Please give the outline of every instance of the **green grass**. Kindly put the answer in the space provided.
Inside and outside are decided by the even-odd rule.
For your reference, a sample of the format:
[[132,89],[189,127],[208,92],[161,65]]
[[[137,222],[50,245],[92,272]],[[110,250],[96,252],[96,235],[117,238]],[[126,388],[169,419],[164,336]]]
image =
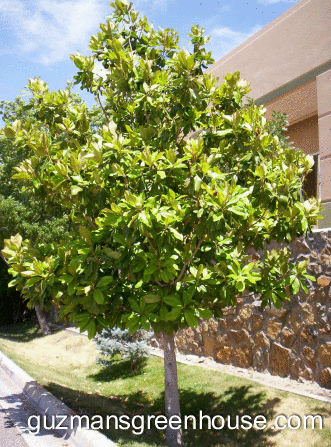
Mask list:
[[[0,350],[14,361],[46,388],[79,414],[108,416],[125,414],[130,416],[139,415],[143,416],[164,414],[164,393],[163,360],[152,356],[137,372],[131,372],[129,363],[118,361],[111,367],[105,369],[96,363],[97,352],[94,343],[86,338],[62,330],[44,338],[38,329],[31,324],[0,328]],[[216,415],[231,416],[234,425],[234,415],[264,415],[269,423],[265,430],[250,430],[208,429],[206,424],[202,430],[189,428],[184,433],[186,447],[251,447],[288,447],[292,446],[305,447],[331,447],[331,406],[326,403],[270,388],[248,380],[193,366],[178,364],[178,375],[182,415],[195,415],[198,420],[199,411],[211,417]],[[163,431],[152,428],[140,435],[133,434],[131,430],[117,430],[112,429],[102,431],[121,447],[157,447],[165,445]],[[276,414],[285,414],[289,416],[294,413],[303,417],[308,414],[321,414],[324,418],[324,429],[274,430],[270,429]]]

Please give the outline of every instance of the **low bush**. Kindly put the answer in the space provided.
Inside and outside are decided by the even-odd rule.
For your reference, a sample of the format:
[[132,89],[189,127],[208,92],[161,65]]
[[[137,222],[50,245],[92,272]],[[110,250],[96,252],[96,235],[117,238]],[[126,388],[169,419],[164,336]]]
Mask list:
[[101,355],[97,360],[99,364],[106,366],[110,366],[117,354],[120,354],[123,360],[130,360],[131,364],[131,370],[135,369],[137,365],[141,363],[144,359],[148,357],[148,346],[147,341],[152,337],[153,333],[140,329],[135,334],[131,335],[127,329],[123,330],[119,328],[115,328],[113,329],[105,329],[99,334],[95,336],[96,345]]

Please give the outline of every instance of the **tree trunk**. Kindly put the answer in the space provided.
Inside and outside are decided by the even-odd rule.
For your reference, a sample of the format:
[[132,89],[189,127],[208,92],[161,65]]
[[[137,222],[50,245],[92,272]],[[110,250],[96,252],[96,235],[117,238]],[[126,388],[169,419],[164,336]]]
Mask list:
[[[165,404],[166,416],[169,422],[170,417],[176,415],[180,417],[180,410],[177,375],[177,369],[175,348],[174,333],[171,335],[166,335],[163,331],[164,362],[165,382]],[[168,421],[168,426],[166,430],[166,445],[170,447],[183,447],[183,443],[182,428],[174,428],[180,426],[177,422],[177,418],[173,418],[173,424],[175,427],[171,428]]]
[[45,314],[43,310],[37,305],[35,308],[36,313],[41,330],[44,336],[49,335],[51,335],[52,332],[51,331]]
[[58,321],[57,322],[59,316],[58,311],[58,307],[54,304],[51,305],[50,318],[50,322],[53,324],[59,324]]

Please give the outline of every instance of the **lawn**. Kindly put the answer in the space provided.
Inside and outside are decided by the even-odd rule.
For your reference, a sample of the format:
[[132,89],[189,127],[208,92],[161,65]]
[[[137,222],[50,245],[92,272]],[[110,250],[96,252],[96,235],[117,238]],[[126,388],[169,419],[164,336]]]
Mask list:
[[[64,330],[60,330],[47,337],[43,337],[37,327],[30,323],[20,325],[0,328],[0,350],[14,361],[41,384],[79,414],[100,415],[106,420],[107,415],[139,415],[143,416],[164,414],[163,360],[153,356],[136,372],[130,372],[130,365],[119,360],[110,367],[105,369],[96,362],[97,352],[94,343],[83,336],[75,335]],[[199,411],[211,417],[218,415],[225,417],[230,416],[232,427],[236,424],[235,415],[249,415],[252,419],[257,415],[264,415],[268,426],[264,429],[208,429],[206,421],[201,429],[190,426],[184,432],[186,447],[252,447],[287,447],[291,446],[306,447],[331,447],[331,406],[323,402],[270,388],[242,378],[183,364],[178,364],[178,374],[182,415],[194,415],[199,422]],[[133,434],[131,430],[115,430],[111,424],[110,430],[100,430],[121,447],[154,447],[165,446],[164,430],[157,430],[153,425],[141,434]],[[323,429],[316,428],[275,430],[271,428],[277,415],[282,414],[289,416],[295,413],[303,419],[307,414],[321,414],[325,422]],[[136,417],[136,432],[140,431],[140,419]]]

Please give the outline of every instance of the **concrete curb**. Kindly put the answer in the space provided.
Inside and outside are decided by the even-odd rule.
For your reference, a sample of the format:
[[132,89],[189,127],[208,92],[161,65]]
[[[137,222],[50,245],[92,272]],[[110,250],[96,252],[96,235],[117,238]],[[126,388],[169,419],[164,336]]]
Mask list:
[[19,388],[39,413],[43,416],[45,415],[49,422],[52,418],[59,424],[60,419],[55,419],[58,416],[66,416],[66,420],[62,425],[64,428],[57,430],[61,435],[75,444],[80,447],[117,447],[117,445],[99,432],[94,430],[78,427],[76,419],[73,430],[70,426],[70,417],[77,414],[40,385],[30,376],[5,355],[0,350],[0,367],[6,374]]

